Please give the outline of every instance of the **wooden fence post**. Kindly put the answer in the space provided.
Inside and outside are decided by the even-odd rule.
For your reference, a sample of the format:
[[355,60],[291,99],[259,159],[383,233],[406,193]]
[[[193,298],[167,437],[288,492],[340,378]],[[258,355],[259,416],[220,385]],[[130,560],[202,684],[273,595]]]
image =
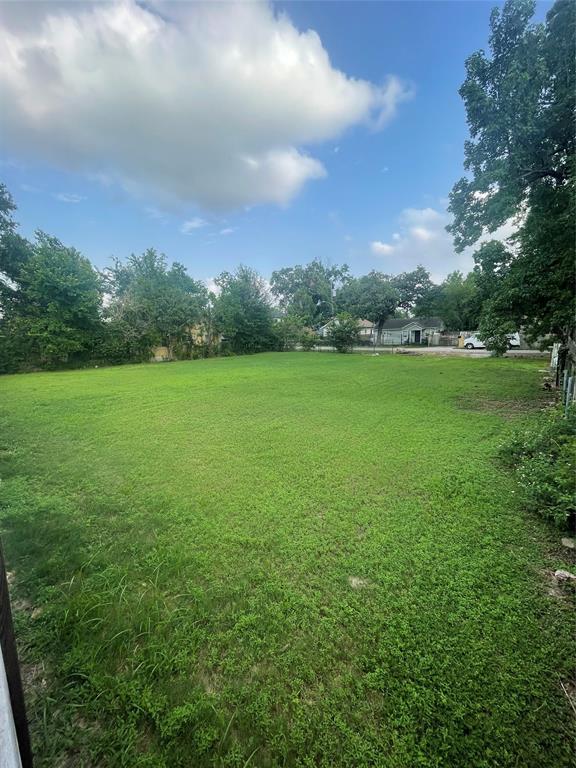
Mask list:
[[14,724],[19,749],[22,768],[32,768],[32,758],[25,705],[17,651],[14,634],[5,564],[2,548],[0,542],[0,650],[2,654],[8,686]]

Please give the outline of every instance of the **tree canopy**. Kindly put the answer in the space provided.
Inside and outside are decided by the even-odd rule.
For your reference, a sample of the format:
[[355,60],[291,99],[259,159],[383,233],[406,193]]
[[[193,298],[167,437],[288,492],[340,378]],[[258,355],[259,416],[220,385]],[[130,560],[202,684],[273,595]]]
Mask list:
[[100,324],[101,314],[102,286],[101,278],[89,261],[73,248],[66,247],[58,239],[37,231],[35,241],[30,243],[10,232],[2,250],[7,263],[0,296],[2,351],[2,366],[7,369],[15,361],[41,366],[49,366],[68,361],[71,357],[90,353],[96,331]]
[[[502,9],[495,9],[491,16],[490,55],[479,50],[466,61],[467,77],[460,91],[465,104],[470,134],[465,146],[465,165],[468,175],[457,182],[451,193],[449,208],[455,219],[448,229],[452,232],[457,250],[473,245],[487,232],[492,232],[505,223],[516,222],[510,250],[493,285],[494,292],[489,307],[492,326],[499,316],[503,324],[522,325],[531,337],[550,334],[564,340],[574,329],[574,247],[576,236],[575,198],[574,194],[576,85],[573,41],[576,36],[576,5],[569,0],[558,0],[547,14],[545,25],[531,22],[535,7],[533,0],[508,0]],[[490,272],[490,252],[482,247],[475,256],[480,272]]]
[[375,323],[377,327],[377,342],[381,340],[382,327],[388,317],[392,316],[401,302],[401,293],[390,276],[380,272],[372,271],[368,275],[352,279],[343,286],[337,296],[338,306],[341,310],[348,313],[358,319],[367,319]]
[[338,287],[347,283],[350,278],[349,269],[346,264],[329,266],[318,260],[314,260],[305,266],[298,265],[274,271],[271,276],[271,291],[278,301],[280,306],[284,311],[302,318],[305,324],[312,326],[322,324],[334,315],[334,294]]
[[481,294],[477,282],[477,276],[473,273],[464,276],[459,270],[449,274],[440,285],[433,285],[418,299],[414,310],[417,316],[438,316],[443,320],[448,330],[454,331],[473,330],[477,328],[481,307]]
[[116,328],[121,328],[128,339],[132,353],[146,355],[154,344],[162,344],[170,349],[191,343],[191,328],[201,321],[208,298],[206,287],[188,275],[184,266],[176,262],[169,267],[165,256],[152,249],[148,249],[141,255],[133,255],[124,263],[116,259],[113,267],[106,275],[111,301],[108,313]]
[[275,340],[272,324],[272,309],[265,283],[255,271],[241,264],[234,273],[224,272],[215,280],[220,292],[215,302],[214,312],[216,321],[232,351],[236,353],[257,352],[272,348]]

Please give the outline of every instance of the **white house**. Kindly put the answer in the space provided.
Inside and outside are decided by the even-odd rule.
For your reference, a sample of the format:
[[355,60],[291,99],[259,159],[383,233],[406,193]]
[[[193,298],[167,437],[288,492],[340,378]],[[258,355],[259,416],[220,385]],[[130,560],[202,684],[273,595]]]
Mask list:
[[[372,336],[374,331],[374,323],[368,320],[362,319],[358,320],[359,336],[361,340],[368,341],[372,340]],[[333,321],[331,319],[329,322],[319,328],[317,332],[320,337],[324,338],[329,335],[330,327]],[[338,322],[336,318],[333,322]]]
[[381,344],[386,345],[421,344],[430,344],[437,343],[437,335],[435,339],[435,334],[440,334],[444,329],[444,324],[441,318],[437,317],[424,317],[422,318],[391,318],[385,322],[382,328]]
[[[444,330],[444,323],[440,317],[425,317],[423,318],[391,318],[384,323],[380,340],[381,345],[437,344],[439,336]],[[372,321],[366,320],[358,320],[360,340],[367,342],[374,342],[378,327]],[[318,330],[318,335],[323,338],[328,337],[331,320]]]

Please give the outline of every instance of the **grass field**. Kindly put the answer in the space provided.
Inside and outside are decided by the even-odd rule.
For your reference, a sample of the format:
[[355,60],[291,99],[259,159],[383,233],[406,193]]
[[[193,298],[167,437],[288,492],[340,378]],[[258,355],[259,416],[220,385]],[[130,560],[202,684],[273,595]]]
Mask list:
[[199,767],[206,766],[332,766],[404,768],[566,767],[574,764],[569,708],[560,684],[573,668],[574,624],[566,601],[551,593],[545,570],[564,566],[551,529],[520,511],[512,481],[492,458],[505,433],[541,402],[537,361],[284,354],[17,376],[0,378],[0,497],[4,546],[14,575],[17,617],[38,768],[97,766]]

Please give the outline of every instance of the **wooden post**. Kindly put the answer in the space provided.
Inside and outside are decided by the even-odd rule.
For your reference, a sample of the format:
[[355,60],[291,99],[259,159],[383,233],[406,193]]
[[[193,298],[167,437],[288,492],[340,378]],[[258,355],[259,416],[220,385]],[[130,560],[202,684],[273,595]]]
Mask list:
[[12,713],[20,755],[22,768],[32,768],[32,758],[24,698],[17,651],[14,634],[5,564],[2,548],[0,543],[0,649],[3,659],[7,681]]

